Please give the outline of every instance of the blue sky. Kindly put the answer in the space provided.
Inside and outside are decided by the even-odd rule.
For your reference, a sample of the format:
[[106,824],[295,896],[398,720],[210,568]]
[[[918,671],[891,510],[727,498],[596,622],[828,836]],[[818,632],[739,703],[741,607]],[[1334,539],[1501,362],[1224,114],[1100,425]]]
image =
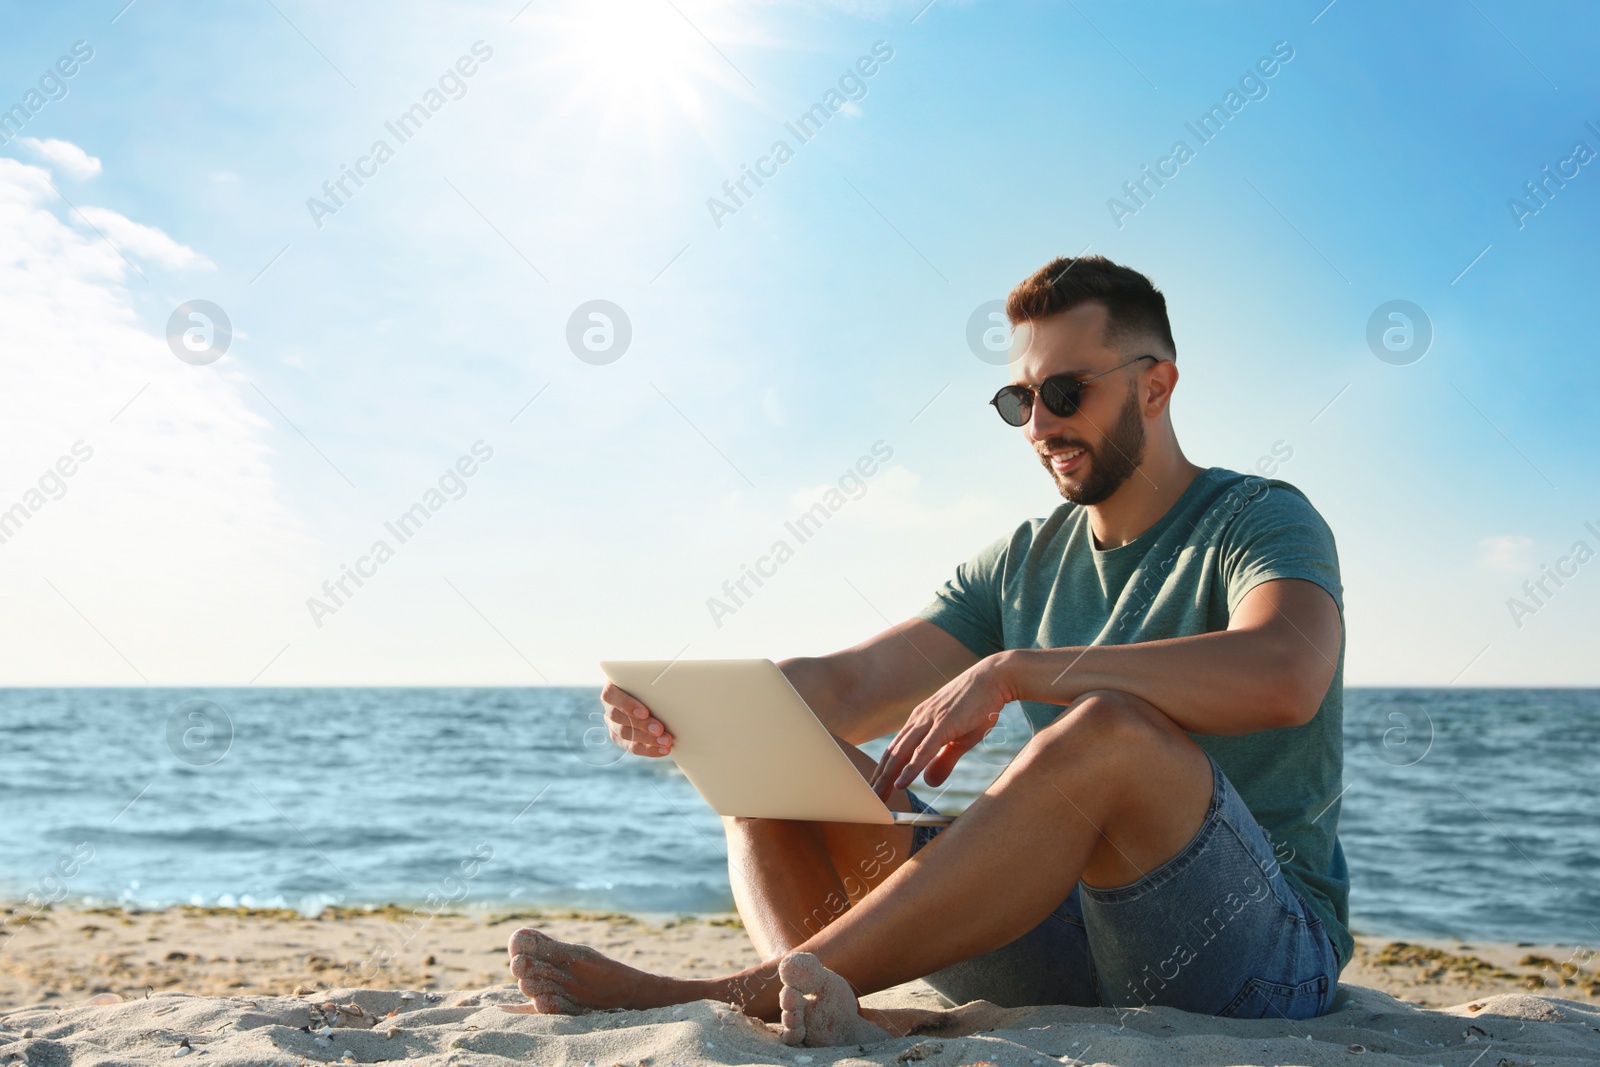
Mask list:
[[[1583,143],[1600,152],[1600,100],[1587,50],[1600,18],[1582,5],[1307,3],[1282,4],[720,3],[698,0],[506,4],[137,3],[1,5],[0,108],[17,103],[81,40],[94,55],[0,147],[0,354],[5,371],[0,509],[13,506],[80,440],[95,453],[0,546],[6,684],[525,684],[597,681],[600,657],[795,655],[844,647],[916,611],[959,560],[1060,500],[1022,441],[984,403],[1006,374],[968,349],[968,316],[1053,256],[1092,250],[1147,272],[1168,295],[1183,376],[1173,416],[1192,460],[1241,470],[1287,447],[1281,475],[1306,491],[1336,530],[1346,582],[1351,684],[1600,685],[1591,645],[1600,619],[1600,562],[1585,564],[1519,621],[1506,602],[1581,539],[1600,550],[1595,437],[1595,233],[1600,166],[1586,164],[1519,226],[1507,203]],[[705,604],[879,442],[892,452],[834,518],[732,616],[713,621]],[[178,360],[165,340],[172,310],[192,298],[222,306],[235,332],[224,356],[202,367]],[[1394,299],[1421,306],[1434,331],[1426,356],[1403,366],[1378,360],[1365,339],[1373,310]],[[633,335],[620,359],[586,363],[567,346],[568,318],[592,299],[622,307]],[[493,453],[403,545],[384,526],[420,500],[480,441]],[[1293,51],[1208,144],[1186,130],[1277,47]],[[877,48],[891,53],[810,141],[785,129]],[[1120,226],[1107,202],[1182,139],[1194,156]],[[394,152],[319,225],[306,204],[382,138]],[[781,138],[794,153],[730,215],[706,205]],[[395,552],[329,614],[307,605],[382,538]],[[384,127],[440,86],[442,104],[404,145]]]

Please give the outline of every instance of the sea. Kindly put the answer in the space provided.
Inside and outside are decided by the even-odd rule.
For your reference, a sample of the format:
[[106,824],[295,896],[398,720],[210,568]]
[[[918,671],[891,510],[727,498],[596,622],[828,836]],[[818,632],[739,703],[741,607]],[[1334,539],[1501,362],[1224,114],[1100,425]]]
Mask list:
[[[52,905],[288,907],[311,916],[330,906],[403,905],[501,911],[541,907],[688,914],[732,909],[721,824],[671,762],[624,755],[604,737],[596,688],[0,689],[0,898],[21,911]],[[1600,689],[1347,689],[1346,770],[1339,829],[1352,876],[1351,923],[1359,934],[1600,945]],[[1030,734],[1014,705],[985,743],[966,756],[944,791],[921,791],[942,810],[956,813],[994,780]]]

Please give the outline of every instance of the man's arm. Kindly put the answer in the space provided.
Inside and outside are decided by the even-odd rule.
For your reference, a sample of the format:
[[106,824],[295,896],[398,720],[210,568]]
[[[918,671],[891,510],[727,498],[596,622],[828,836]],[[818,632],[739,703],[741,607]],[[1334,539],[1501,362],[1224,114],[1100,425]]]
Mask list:
[[918,704],[980,659],[946,631],[923,619],[913,619],[894,626],[849,649],[822,657],[789,659],[778,665],[827,728],[841,739],[855,745],[897,731]]
[[[914,619],[895,626],[850,649],[820,657],[789,659],[778,666],[832,734],[855,745],[897,730],[918,704],[980,660],[953,636],[926,620]],[[606,709],[605,720],[612,740],[627,751],[652,758],[668,755],[674,740],[645,705],[609,681],[600,694]]]
[[1318,584],[1298,579],[1275,579],[1258,584],[1243,597],[1225,631],[1128,645],[1003,651],[982,660],[918,705],[881,758],[872,781],[881,794],[908,785],[926,771],[926,782],[936,787],[946,779],[957,761],[993,727],[1004,704],[1015,699],[1067,705],[1090,691],[1119,690],[1144,698],[1189,733],[1231,735],[1305,724],[1315,716],[1334,676],[1342,639],[1342,621],[1335,600]]
[[1258,585],[1245,594],[1225,631],[1135,644],[1003,652],[997,667],[1010,698],[1066,705],[1092,690],[1119,690],[1141,697],[1158,708],[1187,732],[1227,736],[1303,724],[1315,715],[1335,673],[1342,637],[1342,622],[1333,598],[1314,582],[1282,578]]

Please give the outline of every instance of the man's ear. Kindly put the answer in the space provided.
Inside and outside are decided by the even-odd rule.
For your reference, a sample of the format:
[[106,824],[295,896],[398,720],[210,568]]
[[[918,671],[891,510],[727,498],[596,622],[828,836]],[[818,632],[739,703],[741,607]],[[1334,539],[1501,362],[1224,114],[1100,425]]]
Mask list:
[[1179,373],[1175,361],[1170,359],[1162,359],[1149,368],[1142,384],[1141,406],[1146,417],[1154,419],[1162,415],[1167,409],[1179,378]]

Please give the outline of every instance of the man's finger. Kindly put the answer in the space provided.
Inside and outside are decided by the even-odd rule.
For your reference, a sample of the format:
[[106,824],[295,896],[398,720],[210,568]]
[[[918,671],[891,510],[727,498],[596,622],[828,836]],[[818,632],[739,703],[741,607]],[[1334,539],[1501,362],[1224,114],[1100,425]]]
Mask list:
[[934,756],[946,743],[942,735],[944,731],[937,729],[930,729],[924,735],[907,760],[894,781],[894,788],[904,789],[909,787],[924,770]]
[[622,709],[613,707],[607,710],[606,718],[608,722],[617,726],[641,730],[649,734],[662,735],[666,733],[664,724],[658,719],[651,716],[641,719]]
[[602,702],[617,708],[634,717],[647,717],[651,714],[647,706],[613,683],[609,682],[602,690],[601,697]]
[[944,745],[932,759],[923,773],[923,781],[933,788],[942,785],[953,771],[958,761],[977,744],[973,739],[967,738],[959,738]]
[[608,725],[623,729],[638,730],[650,734],[661,735],[666,733],[665,724],[652,716],[641,719],[620,708],[609,708],[605,716]]
[[874,786],[881,780],[885,773],[887,766],[894,756],[895,746],[904,732],[904,727],[891,741],[877,761],[869,780]]
[[620,725],[613,728],[611,732],[614,739],[623,744],[630,744],[636,742],[653,746],[670,746],[674,740],[667,732],[654,733],[631,725]]
[[903,767],[929,728],[928,724],[916,721],[914,712],[913,720],[906,725],[886,750],[873,783],[880,796],[885,797],[896,788],[901,787],[896,784],[903,775]]
[[632,697],[614,683],[609,681],[602,689],[600,696],[601,702],[611,705],[620,705],[626,703],[636,702]]
[[870,781],[871,786],[881,796],[886,797],[891,790],[884,788],[884,783],[892,780],[892,769],[897,758],[897,747],[905,733],[905,726],[901,730],[885,749],[873,771]]
[[[612,741],[626,751],[649,755],[662,755],[669,751],[675,740],[659,720],[652,719],[642,722],[617,709],[613,709],[605,717],[608,733]],[[643,751],[634,748],[635,744],[643,747]]]

